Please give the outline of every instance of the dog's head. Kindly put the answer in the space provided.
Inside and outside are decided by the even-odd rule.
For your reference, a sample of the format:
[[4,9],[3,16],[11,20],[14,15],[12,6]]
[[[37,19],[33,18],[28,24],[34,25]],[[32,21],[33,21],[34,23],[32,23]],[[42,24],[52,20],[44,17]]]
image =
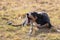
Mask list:
[[37,13],[35,12],[30,12],[32,13],[27,13],[27,17],[31,20],[36,20],[37,16]]
[[43,18],[43,15],[41,14],[36,13],[38,12],[30,12],[32,13],[27,13],[28,20],[29,19],[34,21],[38,18]]

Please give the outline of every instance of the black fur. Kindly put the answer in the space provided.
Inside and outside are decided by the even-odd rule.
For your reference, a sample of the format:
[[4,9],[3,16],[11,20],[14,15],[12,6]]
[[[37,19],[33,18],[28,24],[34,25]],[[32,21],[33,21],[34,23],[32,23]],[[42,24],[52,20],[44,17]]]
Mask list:
[[39,14],[37,12],[34,12],[30,14],[35,17],[36,16],[37,17],[36,22],[36,23],[41,25],[41,26],[47,23],[48,23],[49,26],[47,27],[49,28],[53,27],[52,26],[50,22],[50,20],[47,13],[43,13]]

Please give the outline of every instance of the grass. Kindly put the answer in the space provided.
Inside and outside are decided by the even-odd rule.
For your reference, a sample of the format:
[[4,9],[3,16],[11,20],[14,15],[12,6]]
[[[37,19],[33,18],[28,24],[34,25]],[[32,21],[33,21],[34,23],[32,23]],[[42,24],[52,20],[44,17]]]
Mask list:
[[[20,26],[16,27],[9,25],[7,25],[7,21],[9,20],[10,21],[12,20],[14,23],[15,24],[20,24],[22,20],[17,18],[21,17],[19,16],[23,16],[28,12],[35,11],[39,11],[46,10],[46,11],[50,18],[51,22],[51,24],[57,28],[59,27],[60,23],[60,0],[0,0],[0,40],[60,40],[60,34],[58,33],[43,33],[45,32],[40,33],[39,30],[37,34],[39,35],[34,35],[37,30],[35,27],[34,30],[32,37],[28,37],[27,34],[29,30],[29,26],[23,27]],[[9,19],[7,20],[5,20],[1,18],[4,18]]]

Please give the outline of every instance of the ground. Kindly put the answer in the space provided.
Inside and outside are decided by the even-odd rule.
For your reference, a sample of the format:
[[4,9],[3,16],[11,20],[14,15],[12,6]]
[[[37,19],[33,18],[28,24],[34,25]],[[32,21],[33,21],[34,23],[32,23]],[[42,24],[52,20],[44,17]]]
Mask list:
[[[0,40],[60,40],[60,33],[54,32],[44,32],[43,28],[41,33],[41,30],[38,31],[38,30],[35,26],[34,29],[32,36],[30,37],[27,35],[29,30],[30,26],[20,27],[22,26],[15,26],[17,27],[13,26],[9,25],[8,26],[7,21],[13,21],[13,24],[20,24],[22,20],[21,18],[20,20],[20,16],[24,16],[27,12],[36,11],[41,12],[39,11],[45,10],[49,16],[50,20],[51,20],[51,24],[56,28],[59,28],[60,26],[60,0],[0,0]],[[46,29],[45,28],[45,30],[46,30]]]

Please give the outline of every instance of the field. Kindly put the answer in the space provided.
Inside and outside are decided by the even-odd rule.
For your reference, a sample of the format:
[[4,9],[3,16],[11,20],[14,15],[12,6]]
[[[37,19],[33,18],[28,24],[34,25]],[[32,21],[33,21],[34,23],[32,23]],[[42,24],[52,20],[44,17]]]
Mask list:
[[38,11],[39,12],[43,10],[45,10],[49,16],[50,20],[51,20],[51,24],[56,28],[60,28],[60,0],[0,0],[0,40],[60,40],[60,33],[54,32],[44,32],[44,29],[43,32],[38,31],[38,30],[35,26],[34,29],[33,33],[31,37],[30,38],[27,34],[29,30],[30,26],[23,27],[19,26],[14,27],[16,26],[13,26],[9,25],[8,26],[7,21],[13,21],[13,24],[18,24],[22,23],[22,19],[20,19],[20,16],[23,16],[28,12]]

